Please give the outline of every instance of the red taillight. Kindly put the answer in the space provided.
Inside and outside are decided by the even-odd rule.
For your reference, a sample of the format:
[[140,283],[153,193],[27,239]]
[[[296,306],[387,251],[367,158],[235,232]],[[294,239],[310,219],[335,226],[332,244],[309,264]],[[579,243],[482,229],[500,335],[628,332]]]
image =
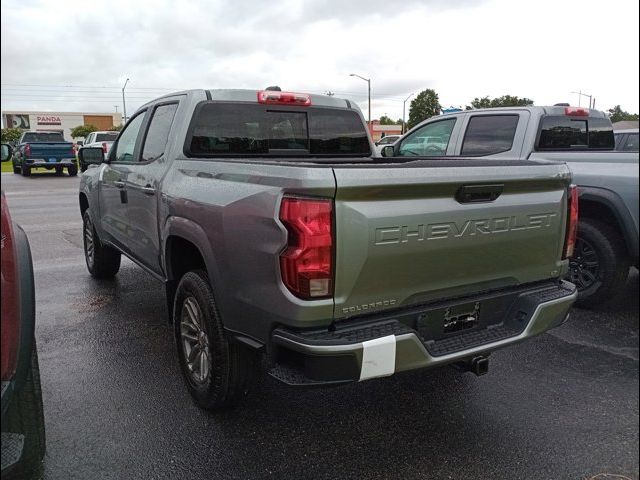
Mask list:
[[268,104],[290,105],[305,106],[311,106],[311,100],[310,95],[297,93],[274,91],[266,90],[266,91],[257,91],[257,99],[259,103]]
[[107,152],[107,143],[103,142],[102,145],[102,149],[104,154],[108,153]]
[[30,156],[31,154],[31,149],[30,144],[26,144],[25,147],[24,152],[25,156]]
[[20,324],[19,295],[19,282],[17,268],[17,259],[15,245],[15,239],[11,220],[6,202],[4,191],[1,196],[1,291],[1,350],[0,357],[2,382],[11,379],[16,369],[19,346]]
[[568,193],[568,216],[566,236],[563,258],[568,258],[573,256],[578,227],[578,190],[576,185],[570,185]]
[[283,282],[292,293],[301,299],[314,299],[331,296],[333,292],[333,220],[332,216],[333,210],[332,201],[327,199],[284,197],[281,204],[279,218],[288,230],[288,239],[287,246],[280,256],[280,262],[281,274]]
[[565,107],[565,115],[572,116],[584,116],[588,117],[589,115],[589,109],[586,109],[578,107]]

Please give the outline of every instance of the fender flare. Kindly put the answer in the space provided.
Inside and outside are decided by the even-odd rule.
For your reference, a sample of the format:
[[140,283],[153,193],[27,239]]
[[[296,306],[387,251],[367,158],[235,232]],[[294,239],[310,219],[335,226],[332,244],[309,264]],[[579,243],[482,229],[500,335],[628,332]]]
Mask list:
[[219,270],[211,244],[203,228],[197,223],[187,218],[176,216],[170,216],[167,219],[162,230],[161,243],[162,253],[161,257],[163,271],[165,272],[167,281],[175,280],[171,271],[171,260],[168,256],[167,247],[167,241],[172,236],[180,237],[192,243],[199,251],[204,261],[207,272],[214,285],[218,284],[220,276]]
[[632,258],[638,258],[638,231],[634,228],[634,224],[632,216],[621,197],[613,191],[597,187],[588,187],[578,186],[579,200],[585,200],[600,204],[612,212],[619,227],[622,232],[628,252]]

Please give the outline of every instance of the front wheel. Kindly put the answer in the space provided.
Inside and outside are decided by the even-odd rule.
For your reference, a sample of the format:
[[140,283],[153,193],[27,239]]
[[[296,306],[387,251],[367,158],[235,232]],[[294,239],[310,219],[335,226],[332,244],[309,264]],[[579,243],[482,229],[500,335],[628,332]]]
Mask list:
[[257,367],[256,354],[245,347],[228,339],[214,301],[213,294],[207,274],[200,269],[185,274],[180,281],[176,291],[173,310],[173,316],[179,361],[186,385],[197,404],[202,408],[211,410],[234,406],[246,395],[254,377]]
[[111,278],[116,275],[119,270],[121,261],[121,254],[111,247],[102,244],[93,225],[89,209],[83,213],[83,239],[85,258],[86,263],[89,273],[95,278],[102,279]]
[[573,255],[570,259],[569,280],[576,285],[578,292],[577,307],[592,308],[607,302],[620,293],[627,279],[630,265],[624,240],[616,229],[606,223],[590,218],[585,218],[579,221],[576,243]]

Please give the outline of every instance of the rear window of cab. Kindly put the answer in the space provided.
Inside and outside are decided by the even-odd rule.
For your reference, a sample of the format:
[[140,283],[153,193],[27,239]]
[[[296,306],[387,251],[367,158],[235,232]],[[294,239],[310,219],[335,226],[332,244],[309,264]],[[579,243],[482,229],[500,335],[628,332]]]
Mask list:
[[564,116],[544,116],[541,121],[536,146],[537,150],[595,149],[606,150],[614,149],[615,141],[612,124],[609,120],[602,118]]
[[265,105],[248,103],[207,101],[197,106],[188,133],[185,146],[185,153],[192,157],[249,156],[335,156],[359,157],[371,155],[368,136],[360,116],[352,110],[324,107],[292,107],[280,105]]

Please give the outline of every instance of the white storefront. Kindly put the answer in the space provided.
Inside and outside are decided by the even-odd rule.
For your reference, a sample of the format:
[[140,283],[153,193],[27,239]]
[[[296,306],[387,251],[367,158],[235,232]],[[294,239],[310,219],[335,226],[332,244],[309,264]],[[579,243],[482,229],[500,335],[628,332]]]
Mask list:
[[66,140],[71,141],[73,140],[70,133],[71,129],[81,125],[90,124],[98,128],[98,130],[106,130],[114,126],[122,125],[122,117],[120,113],[92,113],[70,112],[48,112],[26,111],[6,111],[2,113],[2,128],[19,128],[27,130],[52,131],[58,131],[63,133]]

